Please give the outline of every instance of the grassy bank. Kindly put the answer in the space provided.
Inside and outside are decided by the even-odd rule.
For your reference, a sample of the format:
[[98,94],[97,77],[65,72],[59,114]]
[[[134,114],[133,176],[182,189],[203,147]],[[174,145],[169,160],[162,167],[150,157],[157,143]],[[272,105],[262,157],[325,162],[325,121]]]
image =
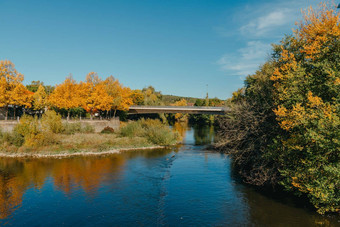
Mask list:
[[88,125],[62,123],[59,115],[52,111],[49,111],[40,119],[28,116],[24,116],[12,132],[0,132],[0,153],[3,155],[27,154],[28,155],[48,155],[63,154],[86,153],[92,154],[103,153],[110,151],[115,152],[122,149],[149,148],[151,147],[170,146],[179,142],[180,138],[178,133],[173,131],[166,125],[157,120],[146,120],[142,119],[134,122],[124,123],[120,129],[115,131],[111,128],[107,127],[100,133],[95,133],[92,127]]

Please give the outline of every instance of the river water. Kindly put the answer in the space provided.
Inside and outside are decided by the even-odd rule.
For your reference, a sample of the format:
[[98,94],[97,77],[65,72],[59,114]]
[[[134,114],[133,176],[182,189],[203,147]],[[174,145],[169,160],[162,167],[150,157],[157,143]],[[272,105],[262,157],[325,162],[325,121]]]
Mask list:
[[213,141],[214,133],[213,128],[191,128],[182,130],[184,138],[183,144],[173,149],[133,151],[119,154],[96,157],[78,157],[59,159],[0,159],[0,226],[154,226],[158,225],[173,226],[330,226],[340,226],[339,216],[322,216],[314,213],[310,208],[302,206],[292,198],[276,195],[269,195],[241,183],[231,172],[231,162],[228,156],[207,150],[205,146]]

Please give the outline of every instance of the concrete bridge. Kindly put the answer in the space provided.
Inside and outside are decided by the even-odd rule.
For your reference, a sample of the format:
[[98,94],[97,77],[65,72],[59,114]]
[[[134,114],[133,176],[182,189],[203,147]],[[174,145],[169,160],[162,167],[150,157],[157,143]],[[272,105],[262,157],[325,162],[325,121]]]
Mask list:
[[223,107],[215,107],[195,106],[131,106],[128,113],[131,114],[142,114],[163,113],[172,113],[203,114],[224,115],[228,110],[229,112],[229,108]]

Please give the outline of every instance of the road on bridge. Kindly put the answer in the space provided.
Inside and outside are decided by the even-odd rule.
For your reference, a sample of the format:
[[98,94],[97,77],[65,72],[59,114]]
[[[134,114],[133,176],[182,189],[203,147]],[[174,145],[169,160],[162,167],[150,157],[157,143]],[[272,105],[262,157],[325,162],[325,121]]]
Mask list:
[[178,113],[199,114],[207,114],[220,115],[224,115],[228,110],[229,112],[229,108],[223,107],[215,107],[195,106],[131,106],[129,110],[129,114],[142,114],[163,113]]

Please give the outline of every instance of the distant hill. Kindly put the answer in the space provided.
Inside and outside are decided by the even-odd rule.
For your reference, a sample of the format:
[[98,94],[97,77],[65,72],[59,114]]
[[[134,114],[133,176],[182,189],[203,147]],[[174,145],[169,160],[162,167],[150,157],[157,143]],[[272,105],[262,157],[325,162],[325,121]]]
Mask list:
[[[165,105],[170,105],[182,99],[185,99],[190,107],[191,106],[195,105],[201,106],[204,106],[205,104],[205,98],[186,97],[181,96],[169,95],[162,95],[162,101],[164,104]],[[217,98],[209,98],[210,107],[211,106],[223,106],[225,102],[225,100],[221,100]]]
[[184,99],[188,102],[186,103],[194,104],[198,99],[203,101],[205,99],[191,97],[187,97],[171,95],[162,95],[162,100],[165,105],[169,105],[173,103],[182,99]]

